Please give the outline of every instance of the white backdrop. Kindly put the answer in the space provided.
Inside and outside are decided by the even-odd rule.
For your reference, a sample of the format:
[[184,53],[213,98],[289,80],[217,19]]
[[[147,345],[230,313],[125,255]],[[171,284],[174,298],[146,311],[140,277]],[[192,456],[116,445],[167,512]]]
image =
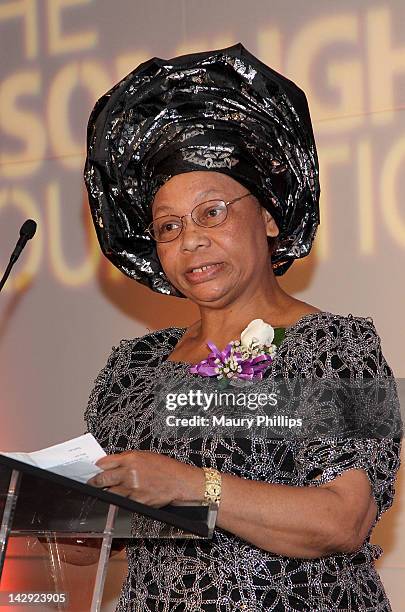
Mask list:
[[[280,282],[284,289],[324,310],[372,317],[382,339],[383,351],[397,377],[405,377],[403,316],[405,286],[403,280],[405,241],[404,179],[405,151],[405,67],[404,4],[398,0],[389,3],[346,0],[334,3],[317,0],[204,0],[115,0],[0,0],[1,77],[0,90],[0,269],[4,270],[22,223],[28,216],[38,221],[38,233],[28,246],[0,297],[1,450],[35,450],[84,432],[83,413],[93,381],[111,349],[122,338],[130,338],[167,325],[187,325],[195,320],[198,311],[184,300],[156,294],[119,274],[101,256],[90,219],[82,177],[87,119],[95,100],[139,63],[153,56],[170,58],[178,54],[225,47],[239,41],[259,58],[297,83],[307,93],[319,153],[321,185],[321,223],[311,255],[295,264]],[[402,474],[394,507],[384,518],[373,537],[386,551],[378,565],[395,611],[405,610],[405,482]],[[113,609],[125,566],[122,557],[111,562],[104,609]]]

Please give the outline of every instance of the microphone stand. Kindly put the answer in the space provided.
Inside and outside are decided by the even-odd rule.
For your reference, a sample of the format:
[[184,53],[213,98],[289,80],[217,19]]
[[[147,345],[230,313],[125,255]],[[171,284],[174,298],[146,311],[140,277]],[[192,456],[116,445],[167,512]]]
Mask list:
[[11,261],[10,261],[2,278],[0,282],[0,293],[10,273],[13,266],[13,262]]

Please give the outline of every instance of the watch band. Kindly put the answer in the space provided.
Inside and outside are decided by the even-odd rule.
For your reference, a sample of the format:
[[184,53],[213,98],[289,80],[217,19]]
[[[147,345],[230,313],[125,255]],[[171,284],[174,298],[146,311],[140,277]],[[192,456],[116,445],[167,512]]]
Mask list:
[[221,484],[222,482],[221,473],[217,470],[213,468],[209,468],[203,467],[205,475],[205,486],[204,499],[202,503],[205,505],[209,505],[210,503],[214,503],[219,505],[221,497]]

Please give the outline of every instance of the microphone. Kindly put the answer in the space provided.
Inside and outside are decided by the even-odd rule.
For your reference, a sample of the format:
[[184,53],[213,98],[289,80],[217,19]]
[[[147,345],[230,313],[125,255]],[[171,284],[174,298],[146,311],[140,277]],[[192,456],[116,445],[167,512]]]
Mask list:
[[37,228],[37,224],[33,219],[28,219],[22,224],[20,231],[20,236],[12,254],[11,255],[9,263],[3,276],[0,282],[0,291],[1,291],[8,277],[13,266],[19,257],[27,242],[29,240],[34,236]]
[[30,240],[35,234],[37,226],[36,222],[31,219],[27,219],[23,224],[20,230],[20,237],[14,250],[10,258],[10,262],[13,266],[20,255],[28,240]]

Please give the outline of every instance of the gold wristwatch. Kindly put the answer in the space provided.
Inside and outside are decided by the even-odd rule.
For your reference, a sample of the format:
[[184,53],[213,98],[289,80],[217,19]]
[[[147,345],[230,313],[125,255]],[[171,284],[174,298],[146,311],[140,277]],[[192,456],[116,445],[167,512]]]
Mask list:
[[205,488],[204,499],[202,503],[204,505],[208,505],[212,503],[219,505],[221,497],[221,473],[217,470],[213,468],[209,468],[203,467],[205,475]]

